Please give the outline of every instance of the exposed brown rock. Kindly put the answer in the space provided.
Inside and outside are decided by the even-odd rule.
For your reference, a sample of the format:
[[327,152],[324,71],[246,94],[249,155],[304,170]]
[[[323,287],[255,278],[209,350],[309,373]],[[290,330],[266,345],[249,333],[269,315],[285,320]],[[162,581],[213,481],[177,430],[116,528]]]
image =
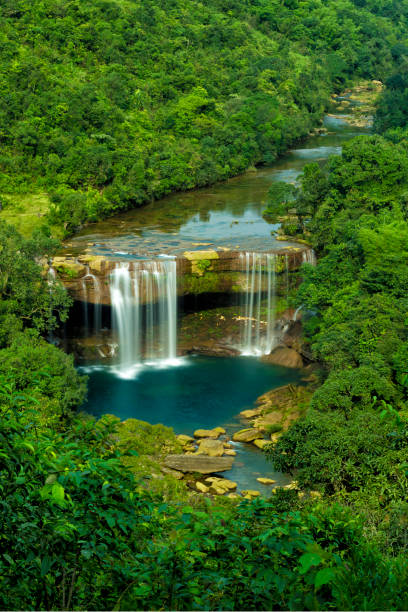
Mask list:
[[276,365],[278,365],[290,368],[303,368],[303,361],[301,356],[298,352],[293,349],[285,347],[278,347],[273,350],[271,354],[261,357],[262,361]]
[[253,444],[259,448],[263,450],[264,446],[269,444],[272,442],[269,440],[261,439],[257,439],[253,441]]
[[194,432],[194,437],[197,438],[210,438],[217,439],[221,434],[221,430],[220,432],[219,428],[215,428],[210,430],[203,429],[199,429]]
[[247,428],[249,429],[244,429],[237,432],[233,434],[233,439],[234,441],[243,442],[251,442],[256,439],[258,438],[262,438],[263,437],[262,433],[258,430],[253,428]]
[[245,410],[240,412],[239,415],[240,416],[244,418],[251,418],[255,416],[258,416],[261,412],[261,408],[254,408],[256,409],[251,409]]
[[275,484],[276,482],[277,481],[270,478],[264,477],[260,477],[256,479],[258,480],[257,481],[264,485]]
[[222,442],[218,440],[207,438],[205,438],[200,440],[198,449],[197,454],[202,454],[207,455],[210,457],[221,457],[224,453],[224,446]]
[[185,473],[190,472],[196,472],[206,474],[208,474],[225,471],[231,469],[234,459],[231,457],[210,457],[203,455],[192,454],[194,455],[168,455],[165,459],[165,466]]

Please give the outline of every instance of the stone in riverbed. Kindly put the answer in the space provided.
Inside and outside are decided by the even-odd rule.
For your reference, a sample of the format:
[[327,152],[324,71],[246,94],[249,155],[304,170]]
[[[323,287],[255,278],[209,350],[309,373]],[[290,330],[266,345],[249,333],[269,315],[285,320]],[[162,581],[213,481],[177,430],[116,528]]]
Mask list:
[[195,484],[196,488],[199,492],[206,493],[207,493],[210,491],[210,487],[207,486],[203,483],[199,481],[198,480]]
[[283,347],[276,347],[272,352],[272,353],[261,358],[261,360],[265,362],[290,368],[303,368],[303,361],[301,356],[298,352],[291,348]]
[[213,484],[214,483],[216,483],[225,488],[229,490],[233,490],[237,488],[237,483],[234,482],[224,478],[214,477],[210,477],[205,479],[205,482]]
[[266,485],[271,484],[275,484],[276,482],[276,481],[270,478],[262,477],[258,477],[257,480],[259,482],[262,484]]
[[244,429],[237,432],[233,434],[233,439],[234,441],[243,442],[251,442],[258,438],[262,438],[263,437],[262,433],[258,430],[253,428],[248,428],[250,429]]
[[265,428],[270,425],[275,425],[281,423],[282,419],[282,413],[276,410],[261,416],[256,419],[255,423],[256,427]]
[[261,408],[257,408],[255,409],[251,409],[245,410],[240,412],[239,415],[240,416],[244,418],[251,418],[257,416],[261,413]]
[[220,433],[225,433],[225,430],[222,430],[222,428],[215,428],[210,430],[202,429],[197,429],[194,433],[194,438],[211,438],[216,439],[222,434]]
[[236,493],[229,493],[227,496],[227,498],[234,499],[240,499],[240,495]]
[[231,469],[234,459],[231,457],[209,457],[205,455],[199,455],[195,454],[191,455],[168,455],[165,459],[165,466],[185,473],[190,472],[196,472],[206,474],[208,474],[225,471]]
[[254,445],[261,449],[263,449],[266,445],[271,444],[271,441],[269,440],[261,439],[257,439],[253,441],[253,443]]
[[210,457],[221,457],[224,453],[224,446],[221,441],[209,438],[204,438],[199,441],[199,446],[197,454],[202,454],[207,455]]
[[186,453],[190,452],[194,452],[196,451],[196,447],[195,446],[191,444],[187,444],[187,445],[183,447],[183,451]]
[[86,268],[85,266],[70,259],[63,257],[54,257],[53,262],[53,267],[61,274],[68,277],[73,278],[78,278],[84,276],[86,273]]
[[210,485],[210,492],[214,493],[218,495],[223,495],[228,492],[237,488],[237,483],[230,481],[226,479],[216,477],[206,478],[204,481]]
[[231,449],[228,449],[228,448],[224,450],[224,455],[231,456],[236,456],[236,454],[237,454],[235,450]]
[[246,498],[250,498],[251,499],[260,496],[260,492],[256,490],[242,490],[240,494]]
[[176,436],[178,441],[184,446],[190,443],[190,442],[194,442],[194,438],[190,436],[182,434],[180,434]]

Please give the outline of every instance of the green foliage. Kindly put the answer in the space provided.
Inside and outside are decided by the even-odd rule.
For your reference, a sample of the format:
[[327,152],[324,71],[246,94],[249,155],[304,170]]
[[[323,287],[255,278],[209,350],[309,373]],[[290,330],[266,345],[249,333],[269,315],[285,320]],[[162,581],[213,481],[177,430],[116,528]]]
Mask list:
[[12,226],[0,221],[0,347],[10,343],[14,333],[24,326],[34,328],[40,332],[49,332],[56,327],[58,320],[63,322],[66,318],[71,301],[60,281],[47,278],[42,267],[56,250],[58,243],[50,238],[46,228],[35,232],[31,239],[24,239]]
[[51,197],[50,220],[70,233],[81,224],[159,198],[171,192],[204,185],[238,174],[253,164],[270,163],[294,141],[307,134],[320,118],[332,90],[341,88],[351,77],[382,78],[404,57],[405,25],[408,9],[406,0],[395,1],[396,11],[379,11],[376,3],[356,3],[350,0],[335,0],[300,3],[295,0],[250,0],[226,5],[217,0],[204,3],[194,0],[186,5],[179,0],[128,2],[97,0],[34,0],[5,0],[0,9],[2,28],[0,73],[1,123],[0,193],[16,206],[16,197],[41,193]]
[[301,487],[312,488],[318,486],[325,494],[348,493],[369,489],[371,493],[383,496],[383,501],[388,503],[396,499],[403,499],[408,491],[408,483],[403,466],[408,447],[408,429],[405,425],[402,431],[396,431],[394,423],[382,421],[377,410],[355,407],[352,413],[348,416],[341,410],[330,412],[314,409],[310,410],[306,418],[294,424],[286,434],[280,437],[276,445],[267,449],[276,468],[283,471],[296,472],[296,477]]
[[[0,553],[0,604],[5,609],[173,609],[180,610],[203,609],[361,609],[366,604],[371,609],[403,609],[407,601],[406,582],[408,567],[404,561],[398,565],[383,559],[375,548],[364,540],[360,523],[355,517],[338,507],[289,512],[281,507],[287,491],[271,500],[219,506],[204,501],[197,508],[165,502],[141,488],[122,462],[135,453],[128,437],[126,454],[117,449],[118,420],[106,417],[96,423],[91,419],[73,417],[61,425],[60,431],[38,420],[35,399],[14,392],[4,378],[0,376],[0,436],[2,443],[0,457],[0,503],[3,519]],[[140,428],[134,421],[128,433]],[[346,579],[351,571],[354,580]]]
[[402,535],[407,515],[404,505],[408,490],[407,461],[408,422],[406,417],[408,337],[407,332],[408,286],[407,263],[408,216],[407,212],[408,158],[405,142],[376,135],[356,138],[344,145],[343,156],[331,159],[325,171],[306,166],[298,196],[299,201],[308,203],[309,218],[305,224],[305,235],[315,248],[319,257],[317,267],[304,266],[302,283],[298,290],[297,303],[304,305],[304,329],[307,342],[314,356],[322,365],[320,386],[313,395],[308,413],[280,437],[276,445],[267,449],[276,469],[294,472],[301,487],[319,489],[325,496],[332,496],[364,515],[367,531],[388,555],[406,551],[406,540]]

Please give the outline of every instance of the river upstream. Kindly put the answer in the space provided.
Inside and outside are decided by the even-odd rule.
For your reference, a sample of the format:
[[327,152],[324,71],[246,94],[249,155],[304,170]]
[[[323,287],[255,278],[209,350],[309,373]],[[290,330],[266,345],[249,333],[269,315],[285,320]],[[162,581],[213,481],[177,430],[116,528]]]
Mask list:
[[[139,314],[132,314],[129,295],[131,278],[127,262],[150,259],[165,262],[188,251],[211,249],[221,252],[229,250],[262,253],[290,245],[276,239],[277,227],[263,220],[262,213],[266,206],[269,188],[274,181],[296,182],[305,164],[312,161],[323,163],[332,155],[339,155],[344,142],[357,135],[368,132],[368,128],[355,128],[347,123],[347,116],[331,115],[324,118],[325,133],[310,137],[275,163],[209,188],[171,195],[161,200],[90,226],[74,237],[65,248],[68,255],[83,253],[121,260],[114,286],[118,296],[112,306],[119,330],[119,344],[126,345],[129,352],[126,359],[134,359],[134,326],[139,324]],[[89,398],[85,409],[96,416],[106,413],[115,414],[122,419],[135,418],[173,427],[176,433],[192,434],[195,429],[224,426],[229,436],[248,425],[237,416],[244,409],[252,408],[257,397],[269,390],[285,384],[300,382],[302,374],[299,370],[271,365],[260,360],[254,350],[251,355],[212,357],[198,355],[176,356],[174,345],[166,359],[151,359],[125,370],[102,362],[82,365],[80,369],[89,375]],[[289,482],[288,476],[275,472],[272,465],[267,463],[262,452],[253,445],[233,442],[232,447],[237,453],[233,468],[225,475],[238,483],[238,489],[256,489],[265,495],[272,490],[256,481],[259,476],[273,478],[278,486]],[[152,292],[162,290],[165,297],[160,311],[148,311],[146,317],[163,317],[161,338],[165,343],[169,333],[170,318],[176,314],[170,312],[168,270],[159,262],[152,269],[150,282],[145,268],[142,274],[146,288],[151,281]],[[246,306],[252,301],[251,316],[256,317],[256,297],[251,296]],[[130,328],[125,320],[136,317]]]

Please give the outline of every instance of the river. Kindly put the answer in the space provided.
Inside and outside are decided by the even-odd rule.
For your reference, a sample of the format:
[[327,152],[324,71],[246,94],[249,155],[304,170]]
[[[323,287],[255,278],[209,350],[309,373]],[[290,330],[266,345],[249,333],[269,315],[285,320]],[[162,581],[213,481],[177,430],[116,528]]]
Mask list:
[[[89,226],[73,238],[65,247],[67,254],[89,253],[123,259],[143,256],[178,255],[187,250],[222,249],[265,251],[290,244],[276,240],[276,226],[270,224],[261,216],[267,201],[269,188],[274,181],[296,182],[305,164],[314,160],[324,165],[330,155],[339,155],[343,144],[354,136],[369,132],[367,128],[356,129],[348,124],[345,117],[328,116],[323,120],[327,133],[310,137],[285,155],[270,167],[264,167],[205,189],[171,195],[161,200]],[[258,396],[268,390],[290,382],[298,382],[301,376],[298,371],[271,366],[254,357],[212,357],[193,356],[180,359],[178,363],[160,367],[144,366],[130,380],[116,375],[114,369],[101,365],[89,365],[81,369],[89,375],[89,399],[85,409],[96,416],[112,412],[124,420],[131,417],[174,427],[176,433],[192,434],[195,428],[225,426],[229,435],[246,424],[236,416],[241,411],[251,407]],[[275,472],[272,465],[265,462],[263,453],[251,445],[234,443],[237,454],[234,466],[227,476],[238,483],[238,489],[256,489],[265,495],[272,490],[256,482],[258,475],[274,478],[279,486],[289,482],[286,475]]]

